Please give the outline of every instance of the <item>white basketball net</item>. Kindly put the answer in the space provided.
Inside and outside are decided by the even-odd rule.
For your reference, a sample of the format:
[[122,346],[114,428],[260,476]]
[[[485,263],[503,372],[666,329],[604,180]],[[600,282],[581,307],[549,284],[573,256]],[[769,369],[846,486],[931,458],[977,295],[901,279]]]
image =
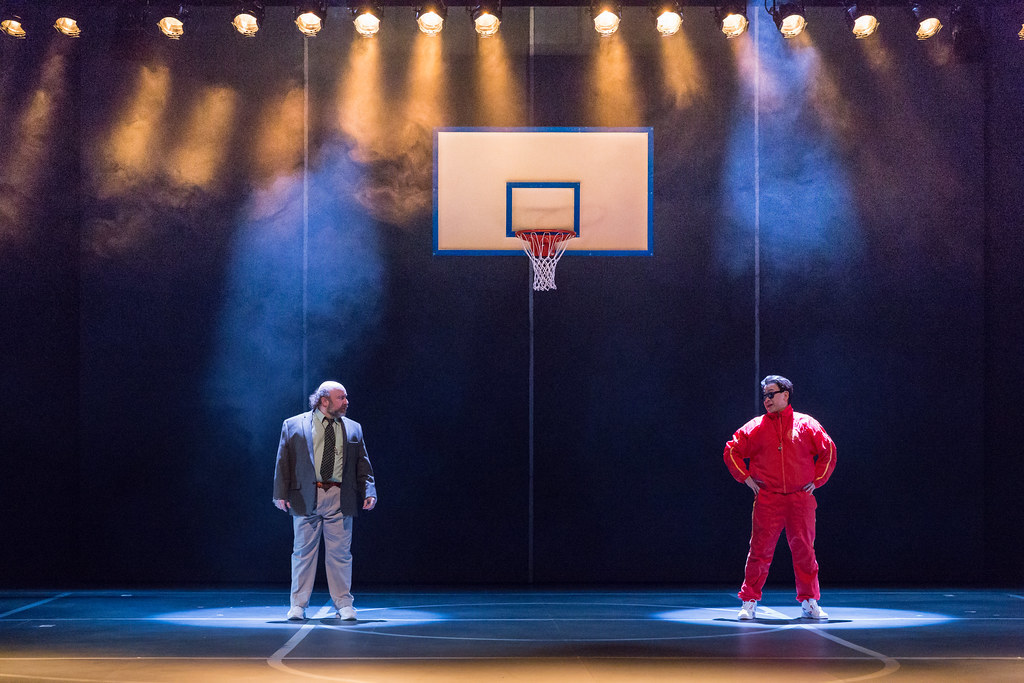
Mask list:
[[572,231],[532,230],[515,232],[522,242],[525,253],[529,256],[533,267],[534,277],[533,289],[538,291],[556,290],[555,279],[555,270],[558,262],[564,252],[569,240],[577,235]]

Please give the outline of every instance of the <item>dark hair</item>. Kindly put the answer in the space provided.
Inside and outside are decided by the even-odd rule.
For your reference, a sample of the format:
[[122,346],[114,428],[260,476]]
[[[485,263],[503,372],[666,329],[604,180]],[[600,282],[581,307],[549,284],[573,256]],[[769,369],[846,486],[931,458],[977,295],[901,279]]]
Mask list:
[[787,391],[790,395],[789,400],[792,400],[793,392],[793,385],[791,381],[786,378],[779,375],[767,375],[761,382],[761,387],[763,391],[766,387],[766,386],[773,383],[777,385],[781,391]]

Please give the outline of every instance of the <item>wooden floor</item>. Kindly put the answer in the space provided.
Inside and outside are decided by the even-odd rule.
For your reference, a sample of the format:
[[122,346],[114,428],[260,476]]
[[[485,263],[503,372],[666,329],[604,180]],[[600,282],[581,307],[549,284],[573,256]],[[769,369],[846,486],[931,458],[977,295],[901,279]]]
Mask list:
[[735,594],[722,590],[393,590],[357,593],[358,622],[343,622],[329,617],[326,595],[317,594],[304,622],[286,622],[287,596],[285,591],[134,591],[0,592],[0,679],[26,681],[283,681],[304,679],[361,682],[493,681],[539,683],[550,681],[856,681],[882,678],[905,681],[1024,681],[1024,593],[1011,591],[947,590],[830,590],[821,601],[832,617],[824,624],[803,619],[791,593],[767,593],[755,622],[738,622]]

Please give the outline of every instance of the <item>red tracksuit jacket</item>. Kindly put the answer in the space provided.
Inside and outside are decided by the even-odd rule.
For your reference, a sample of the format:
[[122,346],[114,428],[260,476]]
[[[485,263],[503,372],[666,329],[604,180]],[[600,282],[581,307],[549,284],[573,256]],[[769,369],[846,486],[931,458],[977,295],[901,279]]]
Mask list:
[[[733,477],[742,484],[749,475],[766,491],[776,493],[792,493],[800,490],[807,484],[813,482],[818,488],[827,482],[836,465],[836,446],[819,423],[811,416],[794,411],[791,405],[776,413],[769,413],[751,420],[737,431],[725,447],[724,461]],[[744,461],[749,460],[749,467]]]

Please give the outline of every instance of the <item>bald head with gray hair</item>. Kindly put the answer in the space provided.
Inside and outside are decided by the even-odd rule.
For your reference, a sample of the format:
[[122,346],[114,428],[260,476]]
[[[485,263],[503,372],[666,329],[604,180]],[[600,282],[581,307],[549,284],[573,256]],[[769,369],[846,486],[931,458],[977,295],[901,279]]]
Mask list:
[[336,381],[325,381],[320,385],[316,391],[309,396],[309,402],[311,410],[316,409],[321,403],[322,399],[329,398],[332,390],[340,390],[344,391],[343,385]]

